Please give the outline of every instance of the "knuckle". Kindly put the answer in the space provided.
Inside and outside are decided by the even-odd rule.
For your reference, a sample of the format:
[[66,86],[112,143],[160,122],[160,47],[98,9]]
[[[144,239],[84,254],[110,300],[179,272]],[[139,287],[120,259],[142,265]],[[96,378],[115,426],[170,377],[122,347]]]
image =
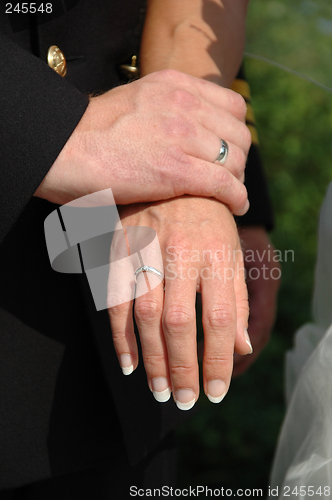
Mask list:
[[118,345],[123,343],[122,342],[126,340],[126,336],[125,331],[121,329],[117,330],[113,329],[112,332],[113,343]]
[[186,364],[182,364],[178,363],[179,364],[173,364],[169,367],[170,373],[172,379],[178,379],[182,381],[188,380],[192,379],[196,372],[196,370],[194,366]]
[[170,235],[167,241],[167,247],[172,248],[172,251],[175,257],[181,260],[181,256],[185,253],[189,253],[190,252],[192,248],[192,244],[191,240],[183,235],[174,233]]
[[143,322],[147,322],[155,319],[161,316],[162,310],[161,304],[154,300],[150,300],[144,299],[146,300],[141,300],[136,302],[135,307],[135,316],[137,320]]
[[178,306],[170,308],[165,315],[164,320],[164,324],[167,330],[170,334],[174,333],[176,334],[182,332],[183,330],[187,330],[193,325],[194,321],[194,314],[189,311],[185,306],[181,306],[177,305]]
[[238,114],[244,118],[246,114],[247,108],[246,103],[243,97],[239,94],[235,92],[232,92],[232,104],[234,108],[234,109],[237,113]]
[[164,124],[164,128],[167,135],[173,137],[178,138],[176,137],[185,138],[192,137],[197,135],[195,129],[194,125],[189,122],[188,120],[181,116],[178,115],[174,117],[165,121]]
[[[210,372],[218,372],[222,371],[226,377],[230,376],[232,368],[233,358],[233,354],[231,351],[228,353],[223,351],[218,354],[206,354],[204,357],[204,369]],[[228,376],[227,373],[227,368],[229,371]]]
[[227,352],[222,351],[221,353],[206,354],[204,358],[204,362],[205,366],[210,367],[214,366],[214,368],[218,365],[225,365],[229,364],[232,359],[233,355],[230,351],[227,355]]
[[145,351],[144,356],[144,361],[145,365],[149,365],[149,369],[153,371],[154,369],[155,368],[160,367],[161,364],[165,363],[165,358],[163,354],[161,353],[146,353]]
[[200,107],[200,100],[194,95],[189,91],[182,89],[175,89],[169,92],[169,97],[170,103],[175,107],[181,109],[196,109]]
[[230,306],[224,305],[222,307],[209,311],[206,316],[206,321],[208,325],[214,329],[229,329],[235,322],[235,315]]

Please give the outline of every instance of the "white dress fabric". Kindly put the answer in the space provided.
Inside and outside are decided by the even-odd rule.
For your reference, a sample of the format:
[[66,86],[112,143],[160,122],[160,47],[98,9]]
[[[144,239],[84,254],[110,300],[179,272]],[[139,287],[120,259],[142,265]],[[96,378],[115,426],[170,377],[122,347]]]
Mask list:
[[[316,268],[314,298],[313,303],[314,323],[306,324],[295,333],[295,348],[286,354],[286,388],[287,410],[278,443],[271,476],[270,488],[278,492],[279,499],[292,497],[292,491],[296,492],[296,487],[300,498],[332,498],[332,182],[328,188],[327,194],[320,213],[318,255]],[[302,485],[302,495],[299,493]]]

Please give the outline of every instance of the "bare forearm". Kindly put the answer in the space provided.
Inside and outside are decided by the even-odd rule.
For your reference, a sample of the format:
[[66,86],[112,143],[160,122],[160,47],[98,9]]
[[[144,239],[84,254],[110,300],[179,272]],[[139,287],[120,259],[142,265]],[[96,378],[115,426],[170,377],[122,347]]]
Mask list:
[[149,0],[141,47],[141,74],[144,75],[154,71],[169,68],[176,69],[194,76],[204,78],[224,86],[230,86],[236,75],[242,59],[245,39],[245,19],[248,0]]

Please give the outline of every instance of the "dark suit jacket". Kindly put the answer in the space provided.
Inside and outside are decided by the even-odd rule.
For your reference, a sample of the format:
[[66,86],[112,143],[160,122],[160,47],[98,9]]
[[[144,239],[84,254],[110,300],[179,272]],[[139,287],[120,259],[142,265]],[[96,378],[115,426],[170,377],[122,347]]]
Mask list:
[[[90,293],[84,278],[54,272],[50,267],[44,237],[44,219],[56,206],[31,196],[51,166],[83,114],[88,102],[87,93],[108,89],[119,84],[118,66],[137,51],[137,30],[143,2],[128,0],[83,0],[79,2],[52,2],[58,13],[47,23],[45,18],[34,19],[5,16],[1,8],[0,40],[1,68],[0,125],[0,164],[1,172],[0,195],[0,237],[2,242],[0,252],[0,488],[8,488],[89,466],[113,456],[116,461],[124,445],[132,464],[138,462],[184,417],[172,401],[163,405],[156,402],[148,389],[142,365],[131,377],[123,377],[114,353],[107,313],[95,311]],[[49,45],[57,44],[67,57],[68,71],[64,80],[46,65],[46,56]],[[69,7],[67,12],[59,12],[65,3]]]
[[[124,447],[131,463],[137,463],[176,425],[186,417],[185,412],[180,412],[172,401],[162,404],[155,402],[147,386],[142,364],[131,377],[123,377],[114,353],[107,313],[95,311],[85,278],[53,272],[49,263],[44,236],[44,218],[56,208],[52,203],[31,197],[76,126],[88,104],[87,94],[95,91],[106,90],[122,82],[117,67],[136,53],[144,0],[63,0],[52,2],[54,12],[50,15],[6,14],[3,7],[0,11],[0,117],[0,427],[0,488],[15,487],[45,478],[84,468],[113,456],[115,461]],[[67,58],[68,70],[66,77],[62,78],[46,65],[47,48],[54,44],[59,46]]]

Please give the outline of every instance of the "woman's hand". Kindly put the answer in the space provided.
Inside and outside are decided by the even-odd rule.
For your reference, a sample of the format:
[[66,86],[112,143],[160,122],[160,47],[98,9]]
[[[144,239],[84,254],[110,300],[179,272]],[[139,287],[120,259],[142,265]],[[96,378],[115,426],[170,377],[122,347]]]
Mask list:
[[[135,300],[135,317],[139,332],[149,387],[159,401],[167,401],[171,392],[179,408],[187,410],[193,406],[199,395],[195,308],[196,292],[202,292],[204,338],[205,342],[203,365],[204,391],[212,402],[220,402],[228,390],[232,371],[234,349],[241,354],[251,353],[246,332],[248,317],[248,305],[241,249],[237,231],[232,215],[224,205],[214,200],[184,197],[170,201],[148,205],[136,205],[119,208],[124,230],[130,226],[146,226],[156,229],[164,262],[165,290],[162,283]],[[138,365],[138,356],[132,316],[132,301],[109,308],[109,313],[116,352],[125,373],[129,373]],[[109,293],[113,300],[123,295],[121,281],[109,278]],[[137,276],[137,286],[145,282],[144,272]],[[144,261],[145,265],[155,265],[155,257],[151,255],[151,262]],[[147,278],[160,279],[152,273],[147,273]]]

